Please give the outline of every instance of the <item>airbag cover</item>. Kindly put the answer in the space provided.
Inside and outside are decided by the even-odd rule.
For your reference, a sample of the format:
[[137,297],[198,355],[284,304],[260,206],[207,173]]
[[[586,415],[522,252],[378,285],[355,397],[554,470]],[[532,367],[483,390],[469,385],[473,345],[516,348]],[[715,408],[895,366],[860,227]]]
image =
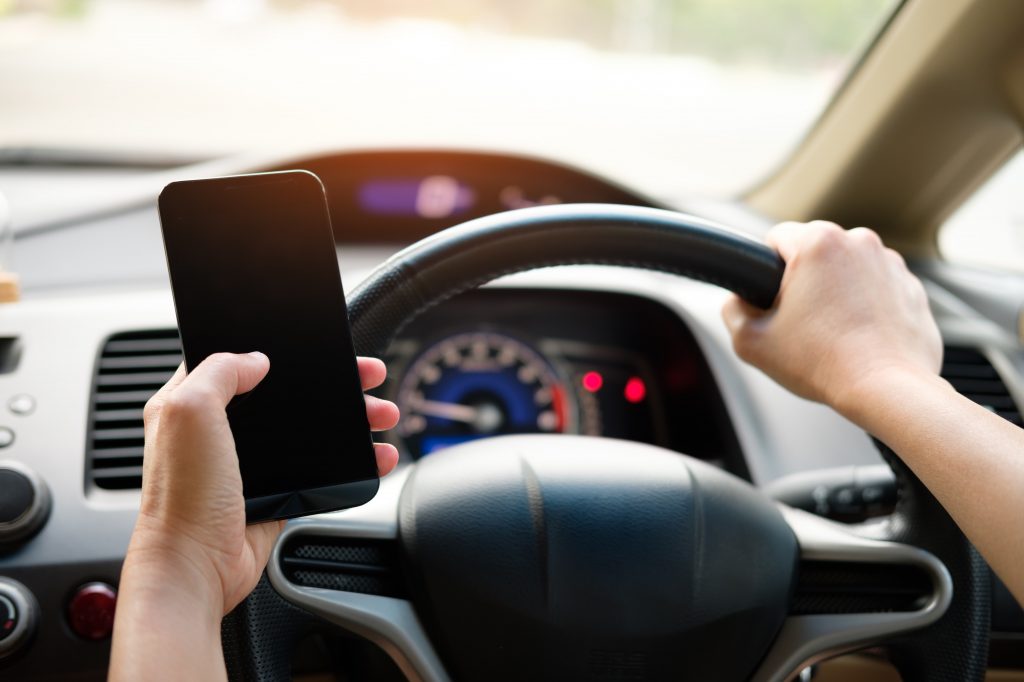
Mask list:
[[651,446],[617,440],[567,436],[511,436],[461,445],[420,460],[406,485],[401,501],[400,532],[418,611],[454,678],[464,680],[612,680],[747,679],[769,646],[786,615],[798,554],[796,539],[775,506],[742,480],[697,460]]

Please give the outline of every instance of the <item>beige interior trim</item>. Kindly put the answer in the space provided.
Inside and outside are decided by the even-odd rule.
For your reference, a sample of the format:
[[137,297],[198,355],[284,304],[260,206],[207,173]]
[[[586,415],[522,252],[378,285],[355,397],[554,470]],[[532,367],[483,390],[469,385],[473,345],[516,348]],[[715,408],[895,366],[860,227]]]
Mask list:
[[751,206],[779,219],[829,218],[847,226],[868,225],[881,232],[887,241],[912,253],[936,253],[936,231],[944,218],[1021,145],[1024,116],[1024,3],[1017,0],[908,0],[813,130],[776,174],[746,196]]
[[[899,682],[902,678],[891,664],[874,656],[862,654],[851,654],[823,662],[818,666],[814,678],[815,682],[864,682],[869,680],[873,682]],[[989,669],[986,675],[985,682],[1024,682],[1024,671]]]

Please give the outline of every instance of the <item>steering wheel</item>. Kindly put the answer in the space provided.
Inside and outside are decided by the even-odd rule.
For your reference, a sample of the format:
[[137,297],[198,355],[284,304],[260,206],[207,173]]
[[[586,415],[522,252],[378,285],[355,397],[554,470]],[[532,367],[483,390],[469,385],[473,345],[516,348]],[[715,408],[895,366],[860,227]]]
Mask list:
[[[929,491],[889,449],[878,445],[897,477],[900,498],[891,518],[857,526],[839,524],[773,503],[746,482],[700,461],[646,444],[589,437],[534,435],[478,440],[436,453],[385,478],[377,498],[363,508],[289,523],[257,588],[223,623],[223,642],[231,680],[288,679],[296,642],[316,627],[337,626],[377,643],[412,680],[788,680],[809,664],[838,653],[871,647],[883,650],[907,681],[981,681],[986,668],[989,626],[989,576],[984,563]],[[673,273],[726,287],[758,307],[769,308],[776,299],[785,263],[762,243],[693,217],[663,210],[612,205],[569,205],[521,209],[474,220],[424,239],[384,262],[350,296],[349,314],[358,353],[380,356],[403,324],[453,295],[510,273],[565,264],[608,264]]]

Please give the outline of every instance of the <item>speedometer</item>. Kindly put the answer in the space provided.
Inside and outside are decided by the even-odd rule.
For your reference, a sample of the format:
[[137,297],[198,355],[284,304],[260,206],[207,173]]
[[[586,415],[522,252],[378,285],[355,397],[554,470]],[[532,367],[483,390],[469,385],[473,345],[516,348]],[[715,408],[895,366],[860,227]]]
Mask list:
[[449,446],[480,438],[507,434],[530,433],[575,433],[577,419],[576,410],[554,368],[526,343],[502,334],[481,332],[451,336],[429,347],[411,363],[399,385],[397,401],[403,417],[397,430],[410,454],[417,458]]

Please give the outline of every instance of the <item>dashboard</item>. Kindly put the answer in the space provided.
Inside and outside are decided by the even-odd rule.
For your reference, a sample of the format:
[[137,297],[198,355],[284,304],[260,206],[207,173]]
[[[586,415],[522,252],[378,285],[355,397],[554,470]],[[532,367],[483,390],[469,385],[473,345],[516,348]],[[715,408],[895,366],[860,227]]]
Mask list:
[[[314,156],[225,159],[179,169],[121,175],[75,171],[46,182],[44,172],[0,171],[0,182],[17,211],[15,257],[23,289],[21,302],[0,305],[0,464],[27,470],[50,504],[31,535],[0,539],[0,581],[16,581],[22,590],[21,615],[32,613],[34,633],[0,661],[2,679],[104,679],[110,640],[103,619],[112,613],[120,567],[135,519],[142,471],[142,406],[181,361],[154,198],[168,181],[197,177],[288,168],[312,169],[324,180],[330,204],[343,280],[350,291],[377,264],[414,240],[472,218],[515,207],[553,202],[603,202],[676,208],[759,234],[768,222],[735,203],[676,199],[657,201],[603,178],[559,163],[511,155],[447,150],[355,150]],[[791,395],[735,357],[718,313],[727,294],[709,285],[652,272],[589,265],[524,272],[451,299],[406,325],[388,351],[390,378],[379,391],[399,403],[404,417],[399,428],[383,435],[400,447],[402,467],[460,442],[509,433],[579,433],[648,442],[705,460],[760,485],[803,470],[880,463],[868,437],[832,411]],[[925,283],[946,342],[963,349],[964,391],[1012,418],[1024,398],[1024,353],[1014,332],[984,317],[969,288],[940,273],[928,273]],[[90,201],[61,200],[61,187],[74,185]],[[999,628],[1017,628],[1009,616]]]
[[[325,185],[337,242],[344,243],[392,241],[411,243],[452,225],[499,212],[538,205],[569,203],[604,203],[646,206],[656,205],[652,200],[607,180],[568,166],[535,158],[473,152],[424,150],[393,150],[342,154],[309,158],[301,161],[301,167],[318,175]],[[286,170],[296,165],[281,165],[273,170]]]

